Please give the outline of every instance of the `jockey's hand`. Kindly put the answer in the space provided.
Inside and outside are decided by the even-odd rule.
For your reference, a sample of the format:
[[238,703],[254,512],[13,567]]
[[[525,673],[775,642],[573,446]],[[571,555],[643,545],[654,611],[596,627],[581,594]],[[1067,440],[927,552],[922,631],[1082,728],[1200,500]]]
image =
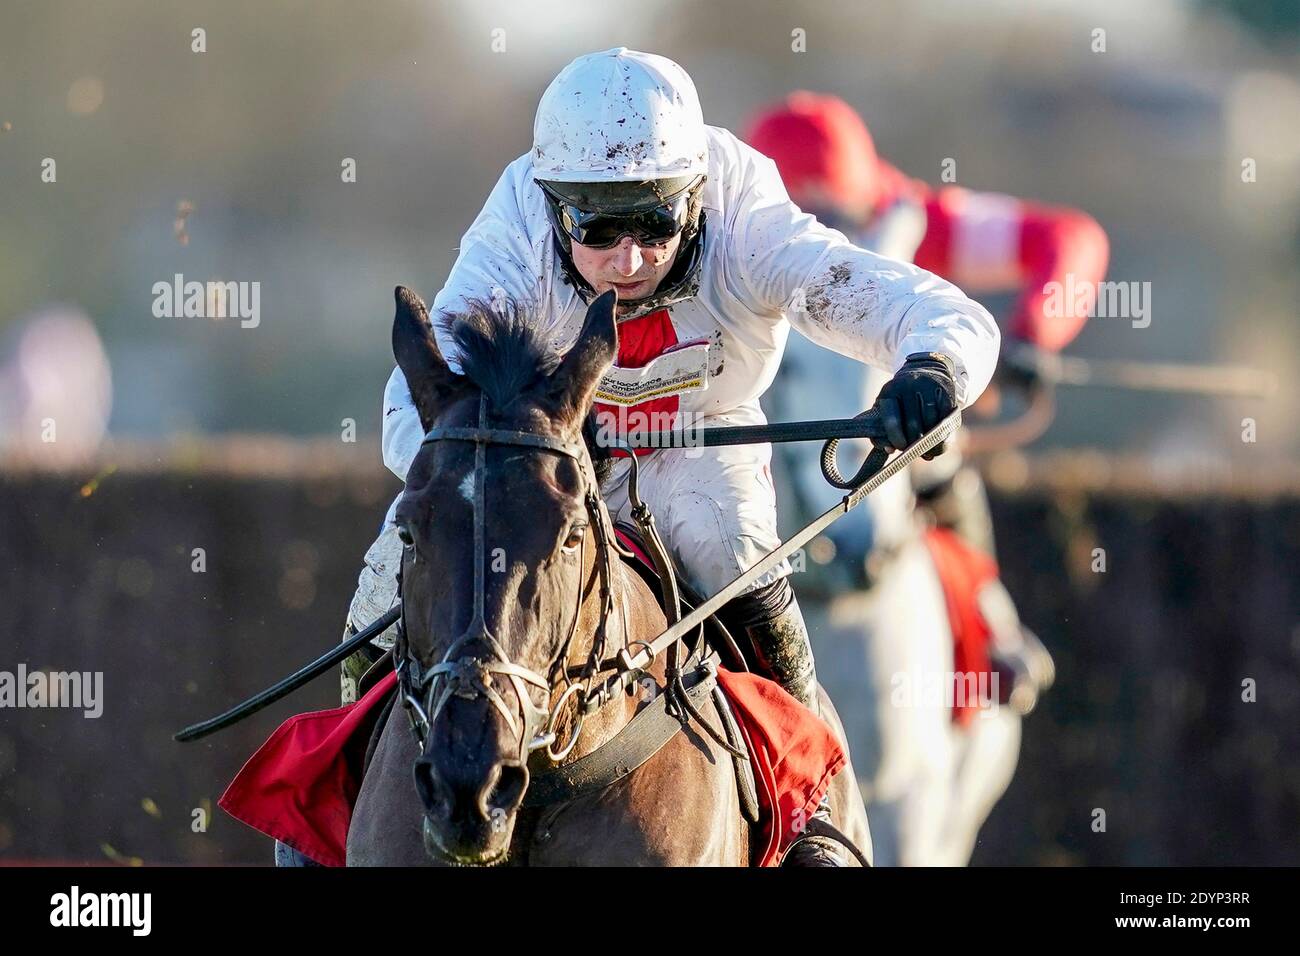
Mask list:
[[[873,439],[873,445],[889,450],[900,450],[914,443],[934,428],[956,408],[956,392],[953,370],[950,360],[939,352],[909,354],[905,363],[881,390],[872,409],[879,415],[886,434],[884,438]],[[946,442],[940,444],[922,456],[924,460],[931,460],[943,452]]]

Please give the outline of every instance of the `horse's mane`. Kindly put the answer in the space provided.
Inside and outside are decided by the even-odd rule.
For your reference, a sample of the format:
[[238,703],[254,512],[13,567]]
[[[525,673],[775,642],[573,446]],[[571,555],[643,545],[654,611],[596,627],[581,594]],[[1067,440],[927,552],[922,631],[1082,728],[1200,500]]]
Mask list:
[[[486,395],[495,409],[504,411],[554,372],[561,360],[561,355],[550,347],[543,334],[531,323],[524,306],[509,297],[489,303],[480,299],[470,299],[458,314],[445,313],[439,317],[440,326],[456,346],[462,373]],[[597,446],[594,417],[588,414],[582,430],[599,481],[604,482],[614,463],[607,450]]]
[[462,373],[487,395],[494,408],[503,411],[551,374],[559,364],[560,355],[549,347],[542,334],[531,324],[524,308],[516,300],[505,298],[490,303],[477,299],[469,300],[462,312],[440,316],[440,325],[456,346]]

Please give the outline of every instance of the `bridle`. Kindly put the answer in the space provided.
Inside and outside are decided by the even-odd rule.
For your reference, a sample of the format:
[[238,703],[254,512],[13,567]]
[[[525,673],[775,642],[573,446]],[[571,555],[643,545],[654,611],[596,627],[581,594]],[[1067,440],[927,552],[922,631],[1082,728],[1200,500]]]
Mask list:
[[[451,643],[437,664],[426,668],[411,651],[405,628],[405,603],[397,624],[396,666],[402,700],[419,747],[424,752],[431,727],[452,696],[470,700],[485,697],[519,737],[521,762],[533,751],[544,748],[551,761],[562,761],[576,746],[585,717],[611,696],[603,686],[591,691],[591,679],[609,666],[604,656],[613,606],[613,564],[616,547],[600,497],[598,481],[582,444],[542,434],[489,427],[487,393],[480,397],[477,427],[433,426],[424,436],[422,445],[445,440],[474,442],[475,448],[473,479],[474,594],[473,615],[465,630]],[[584,501],[595,532],[600,572],[600,618],[590,654],[575,676],[567,662],[582,610],[585,575],[586,533],[580,545],[577,597],[570,628],[546,677],[511,660],[489,628],[485,616],[486,572],[486,449],[489,444],[536,448],[577,461],[582,476]],[[537,708],[530,695],[530,687],[552,695],[557,669],[565,688],[551,709]],[[557,749],[557,727],[569,701],[576,701],[576,720],[567,743]],[[507,677],[517,697],[524,722],[523,729],[495,684],[496,677]],[[415,550],[408,544],[398,572],[398,597],[407,554],[415,561]],[[474,644],[483,649],[473,654],[468,649]]]

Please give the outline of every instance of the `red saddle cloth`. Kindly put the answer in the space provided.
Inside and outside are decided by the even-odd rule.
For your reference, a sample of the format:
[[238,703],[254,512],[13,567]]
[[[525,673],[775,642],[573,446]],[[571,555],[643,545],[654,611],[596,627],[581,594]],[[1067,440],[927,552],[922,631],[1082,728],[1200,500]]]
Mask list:
[[[354,704],[330,710],[299,714],[284,722],[248,760],[221,797],[218,804],[232,816],[327,866],[344,866],[347,831],[360,786],[365,749],[389,691],[398,678],[391,672]],[[829,727],[773,682],[751,674],[719,671],[719,681],[750,744],[762,816],[761,831],[764,846],[759,865],[775,866],[787,847],[795,840],[835,775],[846,763],[843,751]]]
[[979,590],[988,582],[998,578],[998,566],[993,558],[968,544],[954,531],[944,528],[933,528],[926,532],[925,541],[934,561],[943,590],[954,641],[954,685],[961,683],[965,686],[954,686],[953,721],[965,727],[975,718],[980,706],[980,701],[969,699],[970,681],[963,681],[963,675],[975,675],[977,687],[988,687],[992,669],[990,658],[991,632],[978,606]]
[[246,762],[217,803],[233,817],[303,853],[311,859],[328,866],[344,866],[347,834],[353,808],[360,788],[365,751],[388,694],[397,685],[397,672],[391,672],[378,682],[357,702],[334,709],[298,714],[286,720]]

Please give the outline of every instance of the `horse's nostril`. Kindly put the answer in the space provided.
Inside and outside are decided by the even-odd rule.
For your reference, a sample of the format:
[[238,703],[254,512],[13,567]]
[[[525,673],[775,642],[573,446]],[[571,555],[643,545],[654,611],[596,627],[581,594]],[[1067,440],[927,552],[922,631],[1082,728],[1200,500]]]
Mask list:
[[496,779],[488,791],[484,802],[488,817],[503,811],[507,814],[514,812],[521,801],[529,779],[527,767],[503,764],[498,767]]
[[414,769],[415,781],[417,792],[427,810],[432,811],[439,807],[448,805],[447,795],[444,788],[434,772],[432,761],[426,757],[421,757],[415,762]]

